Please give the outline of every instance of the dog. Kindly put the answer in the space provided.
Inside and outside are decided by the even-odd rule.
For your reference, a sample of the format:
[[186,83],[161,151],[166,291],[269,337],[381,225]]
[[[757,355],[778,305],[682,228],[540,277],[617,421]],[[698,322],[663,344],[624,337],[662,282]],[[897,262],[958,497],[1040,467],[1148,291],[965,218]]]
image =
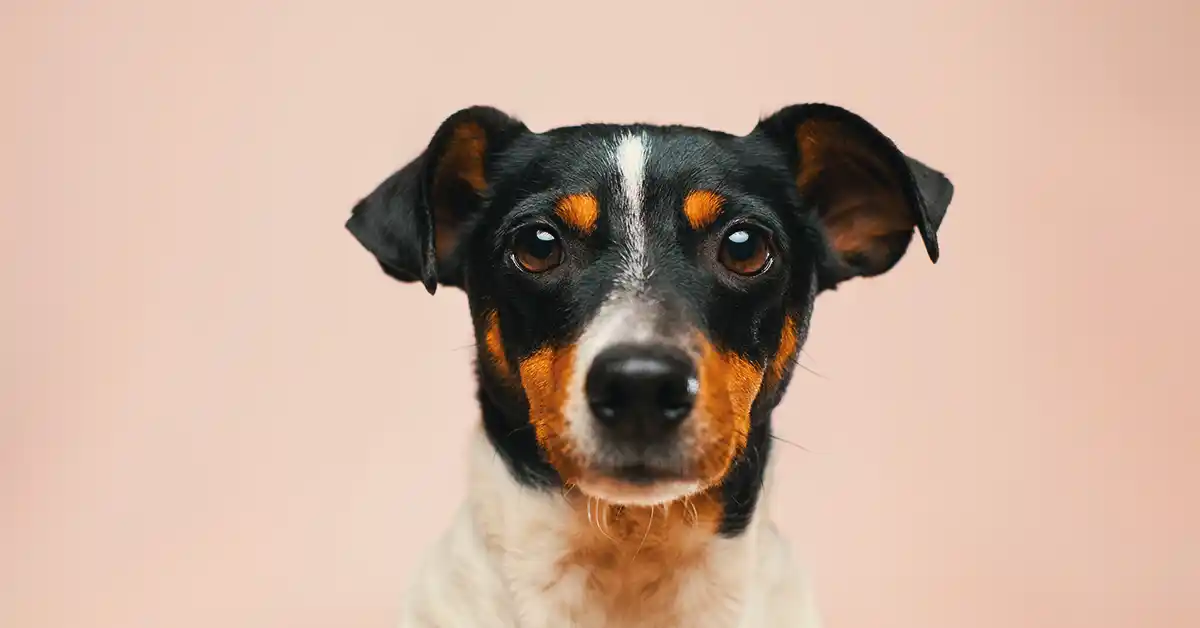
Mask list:
[[788,106],[762,119],[744,136],[681,125],[585,124],[537,132],[493,106],[471,106],[447,117],[419,156],[389,176],[353,207],[346,227],[389,277],[434,291],[441,285],[465,290],[475,331],[480,419],[472,447],[468,498],[448,531],[429,552],[404,601],[403,627],[540,628],[814,628],[820,621],[809,580],[770,520],[763,499],[770,477],[771,415],[785,393],[807,335],[815,298],[851,279],[875,277],[896,266],[917,232],[932,262],[939,258],[936,234],[955,189],[946,175],[901,152],[893,141],[860,116],[836,105],[811,103]]

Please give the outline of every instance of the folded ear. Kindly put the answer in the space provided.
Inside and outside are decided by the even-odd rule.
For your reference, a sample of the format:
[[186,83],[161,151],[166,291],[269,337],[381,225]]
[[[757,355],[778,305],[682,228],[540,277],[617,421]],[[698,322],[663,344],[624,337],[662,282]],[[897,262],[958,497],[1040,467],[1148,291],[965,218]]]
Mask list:
[[359,242],[376,257],[385,272],[396,279],[407,282],[420,281],[432,295],[438,285],[461,286],[459,245],[466,230],[482,208],[494,170],[495,160],[516,138],[529,131],[523,123],[494,108],[477,106],[457,111],[443,122],[422,154],[390,176],[353,208],[346,227]]
[[892,268],[904,254],[915,230],[920,233],[931,261],[937,262],[939,254],[936,234],[953,195],[953,186],[945,175],[902,153],[893,142],[864,119],[840,107],[823,104],[805,104],[788,107],[761,121],[751,135],[763,135],[782,150],[788,161],[802,201],[817,211],[832,257],[827,280],[833,284],[850,278],[875,276]]

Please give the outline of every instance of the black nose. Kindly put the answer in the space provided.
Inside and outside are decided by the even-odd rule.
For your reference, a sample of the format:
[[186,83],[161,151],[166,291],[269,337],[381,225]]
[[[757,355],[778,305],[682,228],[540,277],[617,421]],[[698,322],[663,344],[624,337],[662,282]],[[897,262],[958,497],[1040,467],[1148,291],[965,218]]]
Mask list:
[[665,434],[685,419],[692,409],[698,390],[698,382],[693,361],[681,351],[669,347],[620,345],[603,350],[594,360],[586,379],[586,392],[590,408],[600,424],[627,438],[650,438]]

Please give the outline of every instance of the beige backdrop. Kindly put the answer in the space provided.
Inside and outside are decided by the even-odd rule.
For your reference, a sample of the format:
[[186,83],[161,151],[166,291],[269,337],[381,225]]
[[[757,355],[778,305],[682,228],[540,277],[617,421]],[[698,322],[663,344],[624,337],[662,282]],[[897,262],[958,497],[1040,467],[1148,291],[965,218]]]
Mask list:
[[536,129],[589,120],[683,122],[745,133],[760,115],[794,101],[829,100],[863,113],[914,155],[951,174],[959,190],[942,232],[943,263],[912,255],[892,275],[821,297],[799,379],[777,416],[779,434],[805,448],[782,446],[777,518],[813,563],[830,627],[1193,628],[1200,625],[1200,387],[1196,379],[1200,205],[1197,201],[1200,3],[1187,0],[947,0],[790,2],[786,8],[739,2],[493,2],[9,1],[0,4],[0,202],[0,626],[7,628],[388,627],[415,555],[445,524],[463,489],[463,439],[476,420],[469,371],[471,338],[462,295],[446,290],[435,298],[387,279],[341,226],[353,202],[422,147],[443,116],[468,103],[492,103],[521,116]]

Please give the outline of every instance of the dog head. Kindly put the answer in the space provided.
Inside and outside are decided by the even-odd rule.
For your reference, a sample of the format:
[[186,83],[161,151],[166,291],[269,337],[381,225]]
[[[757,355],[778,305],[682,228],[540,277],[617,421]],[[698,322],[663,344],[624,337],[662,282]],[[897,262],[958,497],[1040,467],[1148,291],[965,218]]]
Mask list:
[[490,437],[518,476],[529,482],[576,485],[587,494],[621,504],[662,504],[722,485],[735,485],[738,473],[761,476],[747,450],[767,443],[770,412],[783,394],[804,339],[816,295],[854,277],[872,277],[893,268],[918,233],[931,260],[939,256],[935,234],[954,191],[947,177],[900,152],[892,141],[862,118],[837,106],[811,104],[785,107],[742,136],[683,126],[587,124],[538,133],[497,109],[476,106],[455,113],[442,123],[423,153],[391,176],[356,206],[346,226],[392,278],[422,283],[431,294],[440,285],[464,289],[477,333],[480,396]]

